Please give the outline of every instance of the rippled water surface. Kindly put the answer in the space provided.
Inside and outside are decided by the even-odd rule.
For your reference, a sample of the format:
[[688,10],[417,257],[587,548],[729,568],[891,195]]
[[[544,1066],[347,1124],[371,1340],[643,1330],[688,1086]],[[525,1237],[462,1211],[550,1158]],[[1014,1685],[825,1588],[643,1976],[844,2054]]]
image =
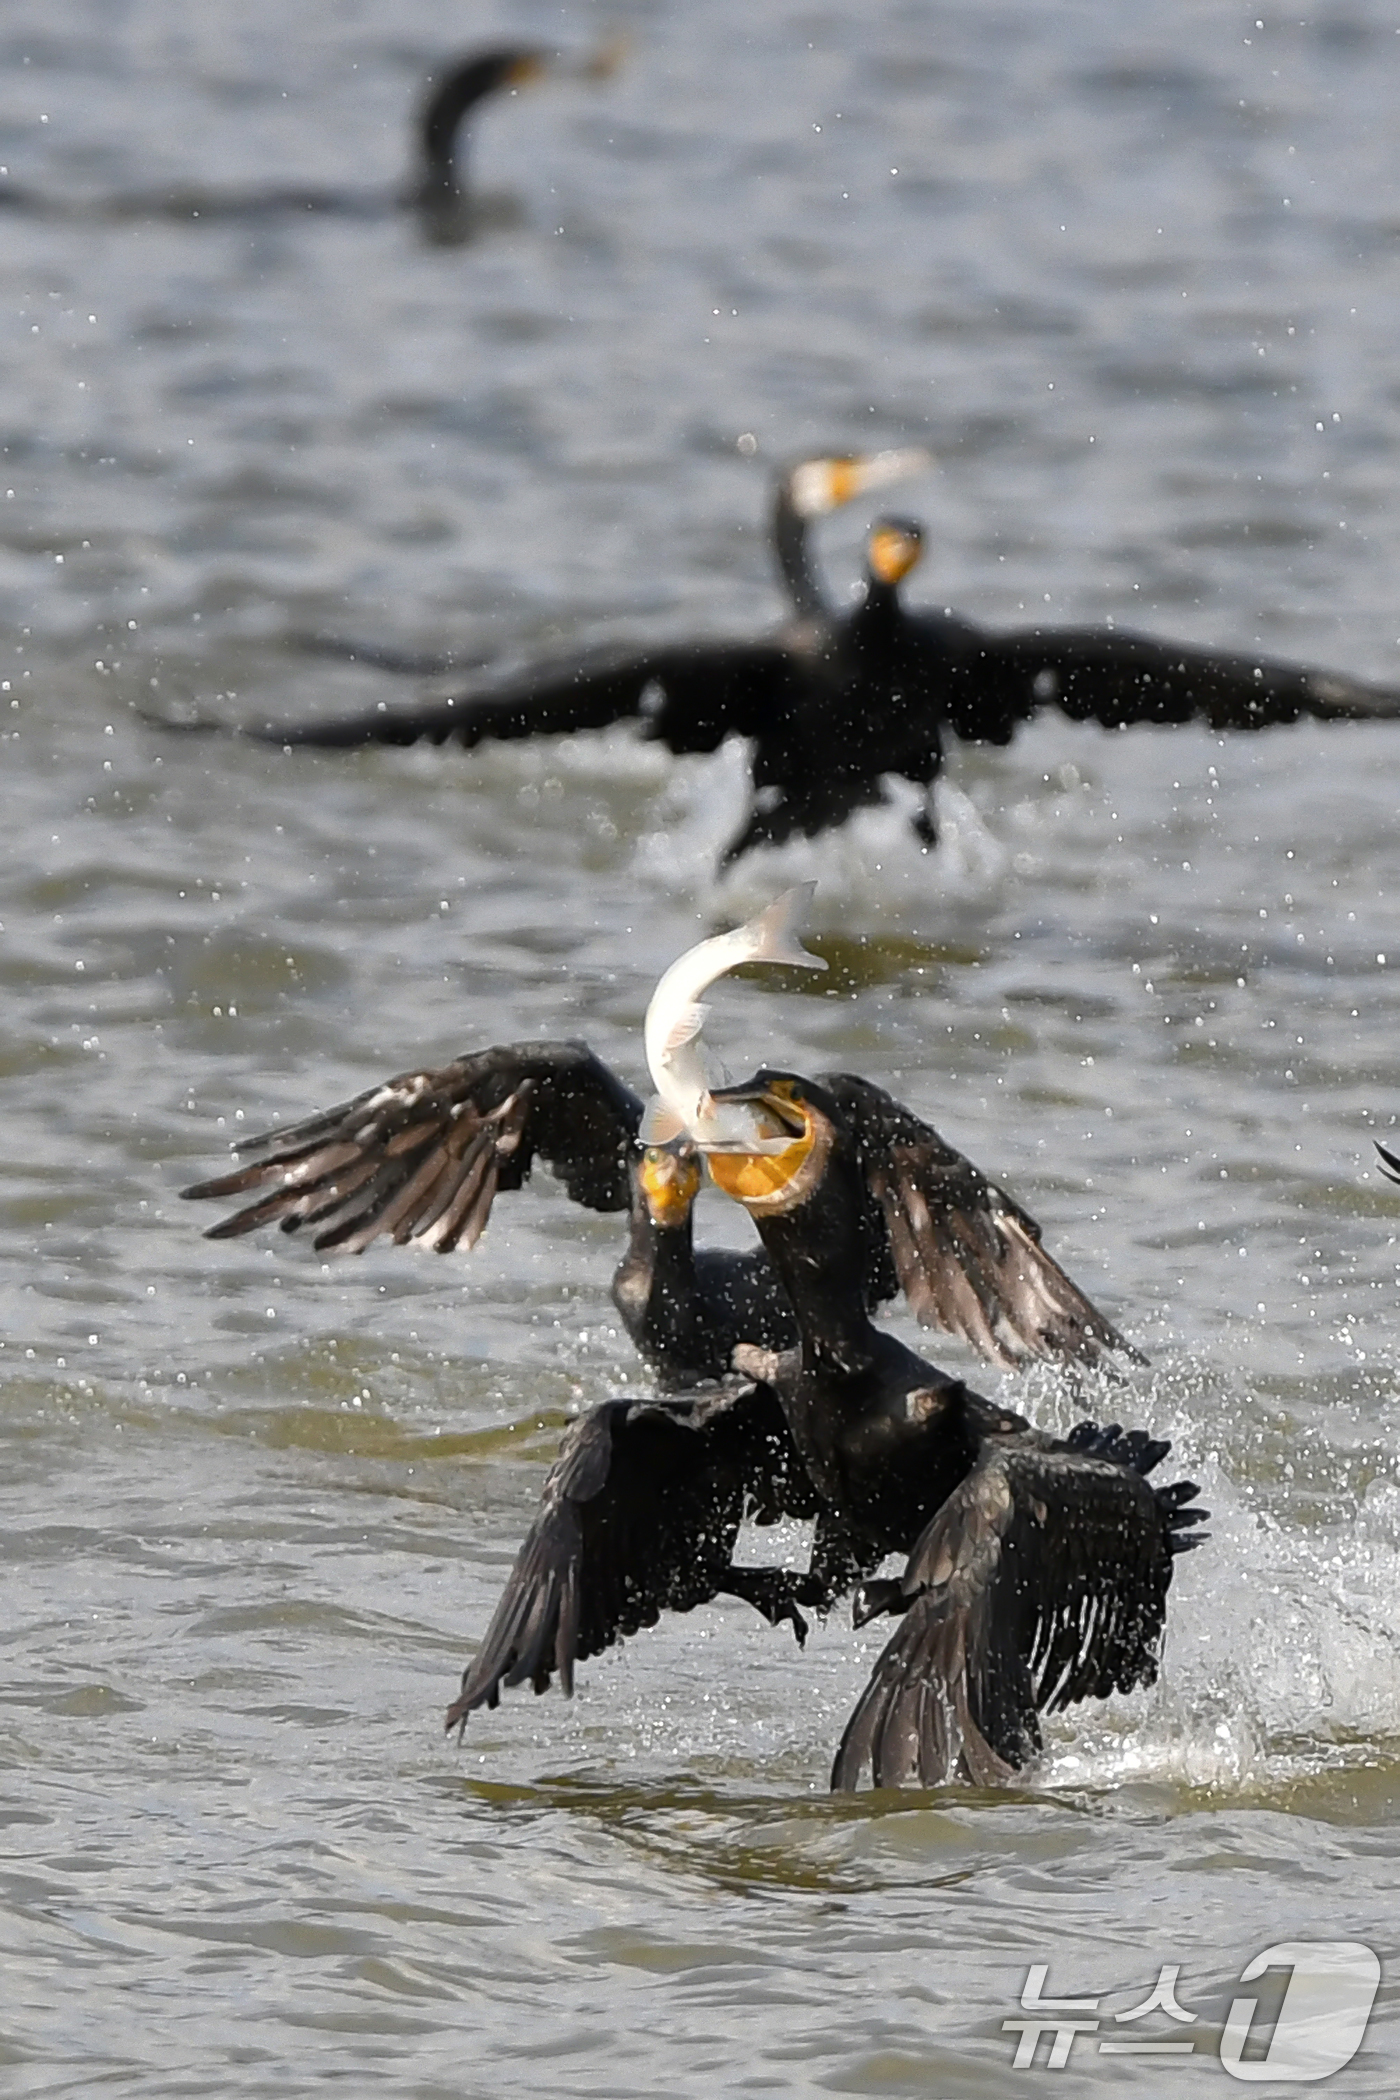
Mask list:
[[[1303,727],[1253,739],[1037,724],[1012,750],[955,757],[938,855],[918,854],[897,811],[711,881],[742,792],[742,753],[674,763],[623,734],[539,748],[325,757],[159,737],[136,712],[150,703],[306,713],[413,690],[297,648],[312,627],[485,657],[629,636],[759,630],[778,613],[762,528],[771,463],[816,448],[927,443],[939,465],[899,499],[931,526],[918,596],[991,620],[1105,618],[1387,678],[1400,675],[1400,35],[1378,0],[1327,0],[1303,21],[1204,0],[648,4],[452,15],[424,0],[9,2],[0,19],[0,163],[43,208],[0,211],[0,608],[6,779],[0,1404],[7,1588],[0,1743],[0,2056],[6,2093],[502,2095],[929,2094],[1227,2090],[1215,2048],[1245,1961],[1277,1941],[1364,1939],[1387,1966],[1370,2038],[1335,2090],[1393,2093],[1400,1782],[1400,1359],[1396,1307],[1399,1195],[1370,1165],[1400,1106],[1400,742],[1383,728]],[[730,1064],[850,1065],[893,1087],[1032,1206],[1056,1251],[1154,1358],[1131,1395],[1090,1398],[1169,1433],[1215,1512],[1212,1546],[1182,1565],[1159,1688],[1055,1721],[1045,1764],[1015,1793],[828,1799],[829,1752],[877,1643],[834,1617],[802,1655],[737,1605],[697,1612],[585,1667],[574,1703],[515,1695],[451,1747],[439,1722],[573,1410],[644,1383],[606,1297],[617,1226],[571,1208],[548,1179],[505,1203],[470,1261],[382,1251],[330,1268],[302,1244],[205,1243],[177,1188],[217,1168],[229,1137],[334,1101],[409,1063],[512,1037],[580,1033],[636,1080],[649,985],[697,934],[812,873],[831,977],[815,988],[728,987],[713,1032]],[[403,115],[443,47],[508,30],[581,49],[621,22],[632,46],[612,81],[545,83],[482,116],[476,168],[498,201],[474,245],[427,248],[406,215],[142,217],[134,194],[303,182],[392,195],[404,168]],[[1057,1991],[1131,2009],[1170,1962],[1196,2024],[1118,2030],[1195,2039],[1193,2056],[1114,2064],[1083,2034],[1063,2071],[1014,2072],[1007,2019],[1035,1962]],[[1043,1374],[1007,1395],[1065,1426],[1085,1401]],[[823,528],[821,558],[844,591],[868,513]],[[711,1196],[706,1231],[746,1233]]]

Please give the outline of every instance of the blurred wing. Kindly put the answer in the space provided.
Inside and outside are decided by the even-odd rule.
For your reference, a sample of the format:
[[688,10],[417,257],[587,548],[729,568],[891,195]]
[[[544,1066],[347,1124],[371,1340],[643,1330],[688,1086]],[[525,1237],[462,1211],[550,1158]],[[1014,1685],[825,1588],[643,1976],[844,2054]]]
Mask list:
[[577,1043],[502,1045],[435,1070],[406,1073],[300,1124],[251,1139],[237,1149],[257,1155],[247,1165],[181,1192],[190,1199],[229,1199],[253,1194],[256,1200],[208,1230],[211,1238],[234,1237],[275,1222],[288,1232],[310,1224],[316,1248],[358,1253],[383,1235],[443,1251],[474,1244],[486,1224],[497,1190],[521,1187],[537,1154],[555,1168],[573,1201],[599,1211],[626,1210],[630,1201],[628,1161],[641,1111],[641,1101],[584,1045]]
[[597,652],[568,663],[548,664],[460,696],[405,709],[381,705],[353,716],[312,723],[251,725],[243,734],[279,745],[342,749],[374,744],[403,747],[423,741],[474,748],[478,743],[598,730],[626,717],[644,719],[648,735],[677,752],[710,752],[730,733],[756,734],[775,683],[791,675],[790,659],[780,645],[715,642],[630,653]]
[[1146,1360],[1095,1307],[1042,1247],[1040,1228],[1025,1210],[931,1128],[878,1087],[853,1075],[824,1075],[822,1082],[835,1097],[855,1138],[869,1188],[882,1213],[893,1273],[881,1278],[876,1241],[868,1274],[880,1297],[892,1297],[897,1280],[920,1322],[959,1335],[991,1363],[1011,1369],[1035,1358],[1095,1365],[1111,1350],[1141,1364]]
[[1400,719],[1400,691],[1267,659],[1188,647],[1135,634],[1093,629],[1028,630],[978,637],[950,660],[948,721],[960,738],[1005,743],[1017,723],[1044,707],[1057,706],[1072,719],[1115,728],[1142,723],[1176,724],[1198,719],[1219,730],[1260,729],[1310,716],[1322,719]]
[[810,1514],[815,1502],[777,1400],[767,1385],[720,1389],[676,1401],[607,1402],[571,1426],[545,1482],[539,1511],[523,1543],[495,1613],[446,1719],[450,1729],[481,1705],[496,1707],[502,1687],[528,1682],[542,1693],[556,1672],[565,1695],[572,1693],[574,1663],[657,1621],[663,1610],[687,1611],[721,1594],[745,1505],[756,1504],[760,1522],[785,1514]]
[[[1021,1768],[1040,1748],[1039,1713],[1154,1682],[1174,1554],[1199,1541],[1193,1482],[1153,1490],[1126,1449],[1122,1460],[1097,1454],[1133,1444],[1112,1430],[1093,1432],[1096,1448],[1074,1449],[1031,1435],[987,1439],[971,1472],[928,1525],[915,1547],[902,1584],[910,1604],[848,1723],[833,1769],[833,1789],[853,1789],[868,1765],[874,1786],[941,1785],[957,1752],[975,1784],[1000,1782]],[[1139,1464],[1155,1464],[1163,1447],[1143,1439]]]
[[433,677],[454,673],[476,672],[484,668],[489,659],[479,654],[463,651],[429,653],[405,649],[393,644],[351,638],[319,630],[293,632],[288,638],[291,645],[308,654],[350,662],[402,676]]
[[1400,1156],[1386,1148],[1377,1141],[1373,1141],[1382,1163],[1382,1172],[1393,1181],[1400,1182]]

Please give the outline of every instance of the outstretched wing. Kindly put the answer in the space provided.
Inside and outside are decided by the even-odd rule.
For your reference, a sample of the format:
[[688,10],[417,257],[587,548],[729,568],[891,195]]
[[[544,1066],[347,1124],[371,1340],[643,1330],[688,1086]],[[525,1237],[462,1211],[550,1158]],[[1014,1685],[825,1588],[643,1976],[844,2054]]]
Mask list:
[[846,1727],[833,1769],[833,1789],[853,1789],[868,1765],[875,1786],[940,1785],[958,1752],[973,1782],[986,1785],[1017,1772],[1040,1748],[1039,1713],[1154,1682],[1174,1554],[1200,1541],[1194,1482],[1154,1490],[1144,1477],[1166,1451],[1162,1442],[1085,1425],[1061,1444],[1032,1433],[986,1439],[972,1471],[936,1514],[914,1547],[901,1585],[909,1606]]
[[423,741],[474,748],[478,743],[598,730],[625,718],[642,718],[648,735],[678,753],[712,751],[730,734],[753,735],[765,727],[795,671],[790,654],[778,643],[717,642],[670,646],[639,652],[598,651],[566,663],[548,663],[455,697],[407,708],[378,707],[322,722],[249,724],[243,734],[281,745],[344,749],[373,744],[407,746]]
[[229,1199],[253,1194],[255,1201],[209,1229],[209,1238],[236,1237],[273,1222],[287,1232],[310,1224],[316,1248],[359,1253],[381,1234],[444,1251],[475,1244],[489,1217],[497,1190],[521,1187],[537,1154],[555,1167],[573,1201],[599,1211],[626,1210],[630,1200],[628,1161],[642,1109],[641,1101],[582,1043],[501,1045],[434,1070],[407,1072],[303,1123],[249,1140],[236,1149],[254,1155],[246,1166],[182,1191],[190,1199]]
[[[1043,1248],[1040,1227],[1026,1211],[935,1131],[882,1089],[852,1074],[823,1075],[855,1138],[868,1185],[883,1214],[894,1273],[919,1321],[961,1336],[988,1361],[1007,1369],[1037,1358],[1095,1365],[1112,1350],[1140,1363],[1147,1361],[1092,1304]],[[880,1296],[895,1295],[893,1279]]]
[[1377,1141],[1373,1141],[1382,1163],[1382,1172],[1393,1181],[1400,1182],[1400,1156],[1386,1148]]
[[760,1523],[814,1512],[816,1501],[772,1388],[759,1384],[713,1391],[674,1401],[606,1402],[571,1426],[545,1482],[540,1507],[445,1724],[451,1729],[481,1705],[496,1707],[502,1687],[528,1682],[541,1693],[556,1673],[566,1695],[572,1692],[574,1663],[657,1621],[663,1610],[688,1611],[731,1588],[731,1552],[747,1505]]
[[1310,716],[1322,719],[1400,719],[1400,690],[1259,657],[1216,652],[1122,631],[1068,628],[1023,630],[964,639],[948,661],[948,721],[960,738],[1003,743],[1009,740],[1016,724],[1046,706],[1057,706],[1073,720],[1094,720],[1111,729],[1141,723],[1175,724],[1198,719],[1219,730],[1260,729]]

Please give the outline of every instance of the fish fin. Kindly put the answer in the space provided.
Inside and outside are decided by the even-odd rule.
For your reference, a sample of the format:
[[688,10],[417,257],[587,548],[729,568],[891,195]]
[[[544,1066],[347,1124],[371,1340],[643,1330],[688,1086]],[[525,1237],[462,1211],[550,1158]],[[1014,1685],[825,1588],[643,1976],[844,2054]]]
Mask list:
[[653,1096],[645,1107],[638,1130],[638,1141],[645,1146],[663,1146],[685,1133],[686,1127],[680,1116],[657,1096]]
[[805,949],[798,940],[796,930],[816,888],[815,880],[790,888],[738,930],[745,939],[749,960],[785,964],[823,970],[830,968],[826,959]]
[[697,1002],[682,1007],[677,1013],[668,1029],[661,1053],[664,1058],[698,1037],[710,1010],[706,1004]]

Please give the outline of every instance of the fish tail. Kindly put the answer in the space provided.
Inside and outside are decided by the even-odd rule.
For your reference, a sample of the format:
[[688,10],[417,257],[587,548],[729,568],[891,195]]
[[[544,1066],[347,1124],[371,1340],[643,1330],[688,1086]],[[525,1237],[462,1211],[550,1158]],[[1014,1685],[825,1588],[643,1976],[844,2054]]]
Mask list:
[[737,931],[737,938],[742,940],[747,960],[777,963],[824,970],[829,967],[826,960],[803,947],[796,934],[802,917],[817,886],[814,880],[790,888]]

